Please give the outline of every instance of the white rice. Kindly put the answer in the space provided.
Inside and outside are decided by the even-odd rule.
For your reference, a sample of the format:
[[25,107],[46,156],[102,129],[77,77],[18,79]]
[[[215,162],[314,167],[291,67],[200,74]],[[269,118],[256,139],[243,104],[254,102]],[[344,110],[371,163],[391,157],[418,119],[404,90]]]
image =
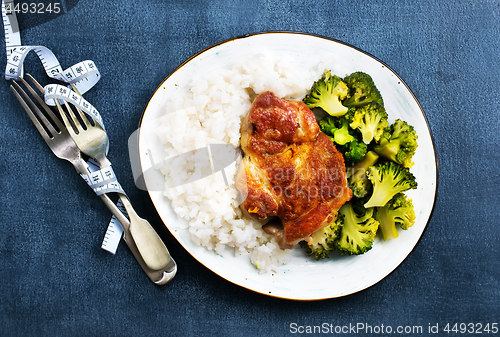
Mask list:
[[[291,58],[276,60],[266,54],[255,54],[229,67],[192,80],[182,95],[177,95],[168,102],[157,133],[165,149],[165,159],[177,157],[160,168],[165,177],[165,189],[164,194],[171,202],[174,212],[180,217],[187,220],[187,228],[194,242],[218,253],[227,248],[234,249],[235,255],[248,255],[250,261],[261,273],[273,270],[289,261],[291,250],[281,250],[276,243],[274,237],[265,233],[258,222],[243,217],[239,208],[238,193],[234,185],[234,177],[241,155],[223,170],[229,185],[226,185],[222,172],[213,173],[214,165],[204,150],[194,151],[206,147],[210,144],[229,144],[239,153],[240,123],[251,107],[250,92],[258,94],[267,91],[273,91],[279,97],[291,99],[302,99],[312,85],[328,67],[328,63],[318,62],[305,65]],[[216,157],[215,148],[211,146],[211,158]]]

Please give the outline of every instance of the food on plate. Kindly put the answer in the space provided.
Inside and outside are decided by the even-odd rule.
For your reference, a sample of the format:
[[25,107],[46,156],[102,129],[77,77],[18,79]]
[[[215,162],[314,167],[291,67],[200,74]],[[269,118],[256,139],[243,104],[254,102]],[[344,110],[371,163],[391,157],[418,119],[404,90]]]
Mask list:
[[397,238],[399,235],[396,225],[399,225],[402,229],[406,230],[414,224],[416,218],[412,202],[404,193],[398,193],[388,202],[382,207],[377,208],[377,212],[375,214],[375,218],[381,223],[380,229],[382,233],[384,241],[393,238]]
[[[263,231],[261,223],[243,215],[239,206],[241,201],[234,185],[234,175],[241,161],[240,138],[240,126],[251,107],[256,94],[271,91],[280,98],[301,100],[309,90],[312,83],[334,65],[335,59],[322,60],[324,56],[312,57],[306,62],[300,61],[293,57],[277,57],[264,53],[255,53],[242,58],[221,69],[203,69],[195,74],[186,85],[179,86],[164,102],[164,113],[156,127],[157,135],[165,155],[155,161],[165,180],[164,194],[179,220],[169,224],[169,229],[179,231],[195,244],[219,254],[232,254],[241,257],[242,263],[248,263],[259,272],[269,272],[290,261],[296,250],[281,250],[274,236]],[[232,146],[235,159],[232,164],[212,174],[211,163],[218,164],[213,144]],[[210,163],[208,156],[207,146],[210,150]],[[205,174],[205,167],[210,174]],[[226,184],[222,171],[227,179]]]
[[336,217],[326,226],[325,226],[313,233],[308,241],[301,241],[300,245],[303,247],[308,255],[314,255],[316,260],[322,259],[328,257],[330,253],[334,251],[343,223],[342,214],[338,213]]
[[413,165],[412,158],[418,145],[417,142],[417,136],[413,127],[406,122],[398,118],[389,128],[384,131],[378,143],[374,147],[374,151],[380,155],[397,163],[409,168]]
[[369,74],[360,71],[356,71],[349,75],[345,76],[343,80],[349,88],[349,97],[342,102],[344,106],[351,107],[359,107],[365,105],[369,103],[376,103],[382,106],[384,106],[382,95],[376,86],[372,78]]
[[417,187],[417,183],[415,177],[408,168],[402,166],[394,162],[382,162],[370,167],[367,175],[373,186],[371,195],[367,202],[363,205],[366,207],[382,207],[397,194]]
[[365,208],[358,199],[353,201],[344,205],[339,212],[342,216],[339,221],[342,221],[342,228],[338,239],[335,243],[335,248],[339,250],[342,253],[357,255],[365,253],[371,249],[378,229],[380,224],[374,217],[375,210],[372,208]]
[[310,94],[306,95],[303,101],[310,108],[321,108],[330,115],[335,116],[341,116],[347,112],[347,107],[341,103],[348,95],[349,89],[342,79],[336,75],[332,75],[330,70],[323,74],[322,78],[315,82],[312,87]]
[[292,248],[302,240],[306,240],[316,231],[326,226],[335,219],[339,208],[352,197],[352,192],[347,185],[344,160],[328,136],[320,132],[315,116],[303,102],[294,100],[284,100],[269,92],[264,92],[256,97],[249,112],[242,122],[241,131],[241,147],[245,155],[242,160],[236,179],[236,186],[245,197],[242,207],[245,213],[257,220],[271,219],[269,223],[262,226],[266,232],[275,235],[279,246],[283,249]]
[[356,109],[350,125],[351,129],[357,130],[361,133],[363,142],[366,144],[370,144],[374,139],[377,143],[388,125],[388,116],[383,106],[377,103],[369,103]]
[[[410,164],[417,145],[411,126],[396,122],[389,126],[389,111],[385,110],[381,94],[368,73],[356,72],[342,78],[332,72],[336,64],[312,58],[306,62],[287,57],[278,59],[262,53],[246,57],[215,71],[205,70],[196,73],[189,84],[178,88],[165,104],[165,113],[158,124],[158,136],[164,147],[164,160],[159,167],[165,178],[164,196],[170,200],[173,211],[181,221],[168,227],[188,235],[194,243],[221,254],[228,249],[238,256],[245,256],[259,272],[269,272],[290,261],[294,249],[286,249],[298,244],[317,259],[325,258],[335,251],[345,254],[361,254],[373,247],[378,227],[393,232],[393,224],[403,224],[397,228],[408,229],[414,222],[411,199],[398,197],[401,192],[416,187],[415,179],[411,182]],[[222,148],[231,148],[235,159],[230,165],[221,165],[218,160]],[[399,172],[404,172],[404,190],[396,182]],[[391,180],[395,188],[388,194],[382,193],[386,185],[391,185]],[[263,219],[269,219],[263,230]]]
[[[319,121],[320,130],[326,134],[331,135],[332,140],[335,144],[340,145],[345,145],[357,139],[349,127],[349,125],[352,120],[352,114],[347,113],[341,118],[335,118],[328,116]],[[348,117],[350,114],[351,118]]]
[[[343,254],[357,255],[366,253],[372,248],[379,227],[384,240],[398,237],[396,224],[401,224],[400,228],[406,230],[414,224],[415,218],[412,200],[402,193],[417,187],[417,181],[409,169],[413,164],[412,159],[418,145],[416,132],[412,126],[399,118],[389,126],[389,116],[384,106],[383,98],[370,75],[358,71],[344,77],[341,81],[349,88],[347,96],[341,103],[346,108],[344,113],[324,116],[319,122],[320,129],[327,134],[345,159],[349,187],[353,192],[353,198],[341,207],[338,218],[323,230],[316,233],[307,241],[302,242],[301,246],[318,260],[326,257],[335,250]],[[327,71],[322,78],[336,77]],[[316,81],[311,90],[317,85]]]
[[376,152],[369,150],[363,160],[353,165],[348,168],[348,179],[349,185],[353,192],[353,195],[358,198],[363,198],[369,193],[371,193],[372,185],[368,178],[366,174],[370,167],[374,166],[378,162],[379,156]]
[[362,141],[362,137],[360,132],[351,128],[350,125],[355,112],[355,108],[349,108],[348,112],[339,118],[336,118],[332,116],[327,116],[319,121],[319,125],[322,132],[330,136],[336,147],[343,155],[347,163],[348,162],[357,163],[365,158],[367,151],[367,145]]

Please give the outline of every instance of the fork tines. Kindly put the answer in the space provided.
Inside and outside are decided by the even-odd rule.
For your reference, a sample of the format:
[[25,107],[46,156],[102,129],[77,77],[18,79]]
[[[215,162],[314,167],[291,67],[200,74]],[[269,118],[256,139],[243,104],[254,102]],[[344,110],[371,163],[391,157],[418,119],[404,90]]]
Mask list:
[[[38,106],[23,88],[19,85],[18,81],[13,81],[13,83],[10,87],[16,97],[19,101],[42,136],[47,141],[52,140],[55,134],[59,134],[64,127],[61,121],[56,115],[52,109],[48,106],[40,95],[24,78],[19,78],[19,82],[21,82],[34,99],[38,102]],[[30,75],[26,73],[26,76],[43,96],[43,87]]]
[[[67,125],[69,122],[75,134],[79,134],[82,131],[86,130],[94,125],[94,121],[88,116],[79,108],[75,107],[77,112],[75,113],[68,102],[66,101],[63,102],[66,110],[63,109],[61,104],[56,100],[56,105],[64,123]],[[68,131],[72,131],[68,129]]]

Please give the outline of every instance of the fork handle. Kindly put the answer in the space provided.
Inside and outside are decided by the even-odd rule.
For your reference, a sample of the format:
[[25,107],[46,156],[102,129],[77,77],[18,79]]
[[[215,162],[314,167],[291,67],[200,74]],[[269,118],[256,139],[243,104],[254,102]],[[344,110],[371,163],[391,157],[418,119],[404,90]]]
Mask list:
[[130,218],[130,233],[146,265],[153,270],[159,270],[164,268],[170,264],[171,257],[168,250],[159,236],[148,221],[138,216],[130,202],[127,196],[123,194],[119,194],[121,200]]
[[175,276],[177,269],[176,265],[173,259],[171,259],[169,264],[160,270],[153,270],[147,266],[132,237],[130,231],[130,222],[118,208],[115,203],[111,200],[107,194],[103,194],[99,196],[104,203],[121,224],[124,230],[124,234],[123,238],[132,254],[133,254],[140,266],[150,279],[153,282],[158,285],[162,285],[167,283]]
[[116,205],[109,197],[107,194],[103,194],[99,195],[100,198],[111,212],[116,218],[119,221],[123,228],[128,230],[130,226],[130,222],[127,218]]
[[[113,201],[109,197],[107,194],[100,194],[100,198],[111,212],[121,224],[124,230],[124,234],[123,239],[126,243],[129,249],[143,270],[151,281],[158,285],[162,285],[167,283],[176,275],[177,269],[176,262],[170,257],[169,264],[160,270],[153,270],[147,266],[132,237],[130,230],[130,222]],[[71,162],[79,174],[88,174],[90,171],[88,164],[82,159]]]

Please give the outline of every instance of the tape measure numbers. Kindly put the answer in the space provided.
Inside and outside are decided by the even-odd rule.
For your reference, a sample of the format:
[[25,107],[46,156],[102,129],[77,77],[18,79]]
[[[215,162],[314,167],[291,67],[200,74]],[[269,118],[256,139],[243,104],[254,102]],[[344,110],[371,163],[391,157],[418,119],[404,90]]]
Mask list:
[[[102,242],[101,248],[113,254],[115,254],[122,236],[124,230],[122,226],[115,216],[113,215],[109,223]],[[98,173],[104,177],[108,177],[106,174],[102,175],[101,171],[97,162],[94,158],[89,158],[88,163],[89,168],[90,172],[88,176],[91,176]],[[122,213],[126,216],[128,216],[120,198],[117,203],[117,206]],[[109,176],[110,179],[103,181],[110,182],[115,182],[119,185],[113,172],[114,179]],[[92,185],[92,183],[87,182],[97,195],[98,191],[95,190]],[[81,176],[86,180],[90,178]]]
[[2,16],[5,34],[6,50],[7,57],[9,56],[14,48],[21,46],[21,42],[19,28],[17,18],[13,10],[14,6],[14,0],[2,0]]
[[[115,255],[117,249],[124,230],[122,226],[115,216],[113,215],[107,229],[102,243],[101,248]],[[127,214],[125,209],[120,198],[117,203],[117,207],[119,208],[122,213]]]

